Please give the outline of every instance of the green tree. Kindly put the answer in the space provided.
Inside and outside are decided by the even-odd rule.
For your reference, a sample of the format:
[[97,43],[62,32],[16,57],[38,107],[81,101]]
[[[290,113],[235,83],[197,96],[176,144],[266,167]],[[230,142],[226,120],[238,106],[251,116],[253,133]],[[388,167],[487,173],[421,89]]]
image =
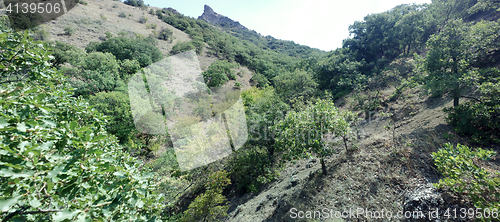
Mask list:
[[296,70],[292,72],[285,72],[273,78],[273,80],[277,93],[283,97],[286,101],[290,102],[294,99],[299,99],[306,101],[316,93],[317,88],[318,84],[314,81],[311,74],[305,71],[301,70]]
[[162,197],[154,194],[155,182],[146,174],[138,161],[122,150],[115,137],[107,134],[104,130],[105,122],[102,115],[89,107],[82,98],[74,98],[62,75],[50,67],[48,50],[39,42],[33,42],[26,33],[15,33],[3,30],[0,34],[0,51],[12,51],[17,55],[7,60],[0,60],[2,75],[32,67],[24,81],[1,83],[0,89],[0,214],[3,220],[34,221],[81,221],[101,219],[107,221],[118,221],[129,220],[146,221],[158,219],[159,213],[163,210]]
[[90,97],[89,100],[96,110],[102,113],[110,118],[110,121],[106,125],[107,132],[117,136],[120,142],[123,144],[127,143],[133,136],[134,133],[137,133],[132,117],[129,99],[127,94],[120,92],[115,91],[111,92],[100,92],[95,95]]
[[66,75],[74,77],[70,79],[71,85],[75,87],[77,95],[91,95],[99,92],[108,91],[123,90],[125,89],[125,85],[123,81],[120,77],[120,72],[119,74],[120,67],[114,56],[110,53],[92,52],[82,57],[78,63],[76,63],[74,68],[63,68],[62,70]]
[[458,106],[462,91],[474,82],[468,80],[477,78],[478,75],[477,68],[472,65],[484,54],[484,48],[490,48],[499,34],[491,34],[499,31],[497,26],[490,26],[488,22],[480,22],[471,26],[463,23],[462,20],[454,20],[446,25],[441,32],[432,35],[427,44],[430,49],[426,58],[419,62],[419,70],[428,74],[423,77],[424,88],[428,90],[435,95],[439,95],[443,93],[450,93],[454,101],[454,107]]
[[231,69],[237,68],[237,64],[231,63],[225,60],[218,60],[210,65],[207,70],[202,73],[205,83],[210,87],[218,87],[222,85],[228,81],[230,79],[234,80],[235,78],[236,80],[236,75],[234,71]]
[[193,221],[208,222],[215,221],[219,221],[222,217],[227,216],[227,212],[228,208],[226,201],[226,197],[222,195],[222,191],[226,186],[232,184],[228,178],[228,173],[225,171],[217,171],[209,176],[209,181],[205,184],[206,191],[202,194],[195,198],[195,200],[190,204],[188,208],[183,214],[181,221],[189,222]]
[[158,37],[157,38],[161,40],[168,41],[171,37],[173,33],[172,29],[164,28],[158,33]]
[[282,151],[285,159],[294,159],[310,157],[314,154],[319,158],[325,176],[327,171],[324,159],[333,153],[334,151],[331,143],[326,142],[325,137],[328,134],[332,134],[336,137],[343,137],[346,147],[348,136],[351,132],[349,118],[344,117],[353,115],[348,113],[345,114],[339,111],[332,102],[325,100],[318,100],[315,104],[307,107],[303,111],[299,112],[292,111],[287,114],[284,119],[272,128],[276,132],[275,145],[277,150]]
[[127,59],[132,60],[136,60],[140,63],[141,67],[145,67],[153,63],[158,61],[163,58],[161,51],[157,47],[157,41],[153,36],[147,37],[143,37],[139,36],[135,38],[119,37],[111,38],[107,40],[100,43],[94,42],[89,44],[86,48],[87,53],[96,52],[110,53],[114,55],[118,60],[123,60]]

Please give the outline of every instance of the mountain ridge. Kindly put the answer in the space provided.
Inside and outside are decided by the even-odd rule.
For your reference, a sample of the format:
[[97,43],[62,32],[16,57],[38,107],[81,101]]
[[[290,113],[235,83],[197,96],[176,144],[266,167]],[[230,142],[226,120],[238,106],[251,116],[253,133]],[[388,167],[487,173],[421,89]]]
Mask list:
[[237,21],[235,21],[226,16],[216,13],[210,6],[206,5],[204,5],[204,11],[202,15],[197,18],[200,19],[212,24],[217,24],[223,26],[221,27],[235,28],[241,30],[248,30],[249,32],[249,29],[242,25]]

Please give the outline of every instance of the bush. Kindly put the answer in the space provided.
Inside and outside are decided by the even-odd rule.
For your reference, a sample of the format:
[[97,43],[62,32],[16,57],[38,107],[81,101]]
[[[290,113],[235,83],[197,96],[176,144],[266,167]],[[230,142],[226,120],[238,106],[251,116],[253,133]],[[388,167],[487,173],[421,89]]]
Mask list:
[[239,89],[241,88],[241,83],[237,82],[235,82],[234,88]]
[[67,62],[75,64],[78,61],[83,57],[85,53],[83,50],[76,47],[70,44],[57,41],[54,46],[53,52],[54,60],[53,64],[57,66],[61,65]]
[[106,126],[106,131],[118,137],[120,143],[125,144],[131,139],[132,139],[135,133],[137,133],[132,117],[129,99],[127,94],[120,92],[112,91],[114,92],[101,92],[89,98],[90,103],[96,110],[110,118],[108,123]]
[[259,87],[266,87],[270,85],[270,83],[269,81],[263,74],[259,73],[255,73],[251,79],[252,82],[256,83],[256,86]]
[[139,19],[139,23],[143,24],[147,23],[148,19],[149,18],[143,16]]
[[48,31],[46,31],[44,27],[38,27],[38,29],[34,31],[33,38],[36,41],[45,41],[49,40],[50,34]]
[[158,34],[157,38],[161,40],[168,41],[172,36],[173,32],[172,30],[167,28],[163,28]]
[[150,29],[156,29],[157,25],[158,24],[151,23],[153,24],[146,24],[146,27]]
[[124,1],[125,4],[136,7],[141,7],[145,6],[145,4],[143,0],[128,0]]
[[228,208],[227,204],[221,205],[226,202],[226,197],[222,195],[222,191],[226,186],[231,184],[230,180],[227,177],[228,175],[226,171],[218,171],[210,175],[208,183],[205,186],[206,192],[196,197],[194,201],[190,203],[189,207],[183,214],[181,221],[189,222],[194,221],[200,221],[205,222],[218,221],[222,217],[227,216],[227,212]]
[[439,188],[446,186],[460,195],[465,194],[471,198],[475,207],[484,210],[489,207],[490,213],[494,208],[497,212],[500,208],[500,180],[498,171],[496,177],[491,177],[488,171],[478,165],[477,160],[490,160],[497,152],[484,150],[479,148],[475,151],[471,151],[469,147],[459,144],[455,147],[447,142],[439,151],[431,154],[438,169],[446,177],[434,185]]
[[481,102],[475,101],[470,101],[459,105],[455,107],[445,108],[444,111],[448,113],[447,122],[454,126],[455,131],[463,135],[471,137],[472,141],[476,143],[483,144],[490,143],[488,142],[500,143],[500,83],[495,84],[487,82],[482,84],[479,89],[479,90],[483,95]]
[[218,87],[222,85],[228,81],[230,79],[235,79],[235,72],[231,69],[236,68],[236,64],[231,63],[225,60],[220,60],[211,64],[208,68],[208,70],[202,73],[205,83],[210,87]]
[[74,30],[70,27],[65,27],[64,30],[64,35],[71,36],[74,32]]
[[236,154],[230,161],[229,166],[231,170],[232,180],[238,190],[243,193],[250,192],[258,192],[262,186],[270,182],[279,176],[279,172],[274,168],[272,162],[267,156],[266,150],[259,147],[253,147],[251,148],[244,148],[237,150]]
[[124,12],[120,12],[118,16],[121,18],[126,18],[127,17],[125,13]]
[[180,43],[176,43],[172,48],[170,52],[171,55],[173,55],[187,51],[195,49],[195,46],[190,42],[178,42]]
[[63,68],[62,71],[67,75],[73,77],[70,81],[72,86],[76,88],[75,93],[77,95],[91,95],[99,92],[106,91],[124,90],[125,85],[119,75],[120,66],[113,55],[109,53],[94,52],[86,55],[77,63],[75,68]]
[[123,60],[127,59],[132,60],[136,60],[140,63],[141,67],[145,67],[163,58],[161,51],[156,47],[158,41],[153,37],[138,37],[134,38],[120,37],[115,37],[100,43],[95,42],[88,45],[86,49],[88,53],[96,51],[99,52],[110,53],[114,55],[118,60]]

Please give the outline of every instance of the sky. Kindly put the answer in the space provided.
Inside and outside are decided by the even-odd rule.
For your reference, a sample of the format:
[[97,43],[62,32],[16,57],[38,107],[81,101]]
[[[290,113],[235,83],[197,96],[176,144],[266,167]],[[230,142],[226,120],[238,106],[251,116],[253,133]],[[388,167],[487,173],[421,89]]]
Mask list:
[[228,0],[145,0],[145,3],[157,7],[172,7],[184,15],[196,18],[202,14],[204,9],[205,4],[209,5],[216,13],[221,14],[239,22],[246,27],[259,33],[265,36],[269,35],[278,39],[294,41],[296,43],[327,51],[333,50],[342,46],[342,41],[349,37],[348,27],[356,21],[362,21],[365,16],[369,14],[383,12],[389,10],[398,5],[416,3],[416,4],[431,3],[431,0],[254,0],[250,1]]

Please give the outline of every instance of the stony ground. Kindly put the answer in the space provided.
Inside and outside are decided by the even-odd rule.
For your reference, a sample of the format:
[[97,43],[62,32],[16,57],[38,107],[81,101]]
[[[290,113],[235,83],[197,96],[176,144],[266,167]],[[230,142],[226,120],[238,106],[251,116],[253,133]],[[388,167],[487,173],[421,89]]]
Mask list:
[[[228,221],[343,221],[336,218],[296,219],[290,218],[296,214],[289,211],[293,208],[303,211],[321,211],[322,215],[330,216],[331,210],[341,212],[350,210],[355,211],[359,208],[370,211],[391,211],[395,216],[398,211],[403,211],[403,204],[405,195],[419,188],[439,181],[440,176],[434,167],[430,154],[447,142],[469,144],[462,138],[454,134],[450,126],[446,123],[443,108],[452,106],[452,100],[445,98],[418,97],[418,90],[408,90],[403,98],[384,107],[385,112],[394,112],[396,130],[394,140],[392,131],[385,130],[384,126],[390,125],[389,119],[377,115],[359,124],[360,132],[359,149],[346,151],[343,147],[338,147],[338,154],[327,158],[328,175],[322,177],[320,164],[317,159],[303,160],[293,163],[289,163],[278,179],[265,187],[260,193],[232,198]],[[345,221],[402,221],[395,218],[373,219],[363,217],[359,218],[347,218]],[[447,198],[445,204],[461,204],[461,199],[445,191]],[[499,162],[489,162],[488,167],[499,170]],[[491,147],[498,151],[499,147]],[[328,214],[322,213],[324,208]],[[389,89],[385,93],[394,91]]]

